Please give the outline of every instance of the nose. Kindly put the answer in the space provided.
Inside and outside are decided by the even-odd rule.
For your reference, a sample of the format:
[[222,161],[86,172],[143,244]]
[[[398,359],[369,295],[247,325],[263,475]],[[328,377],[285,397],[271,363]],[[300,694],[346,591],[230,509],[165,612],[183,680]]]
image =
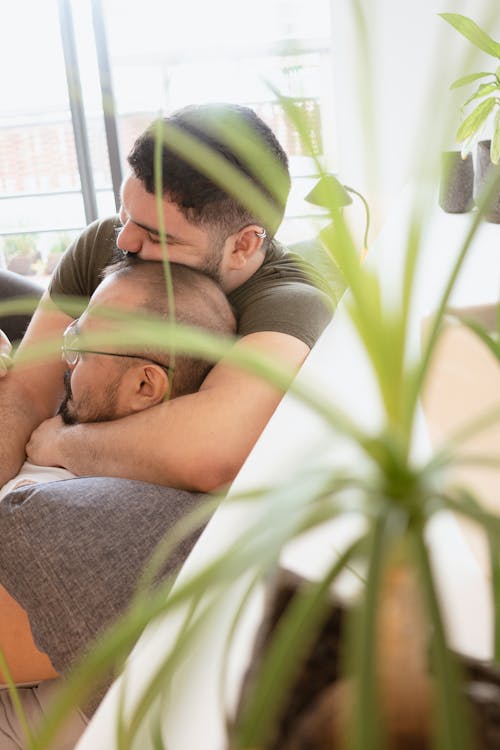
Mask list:
[[127,220],[118,233],[116,239],[116,244],[119,249],[125,252],[138,253],[142,248],[143,234],[143,230],[132,222]]

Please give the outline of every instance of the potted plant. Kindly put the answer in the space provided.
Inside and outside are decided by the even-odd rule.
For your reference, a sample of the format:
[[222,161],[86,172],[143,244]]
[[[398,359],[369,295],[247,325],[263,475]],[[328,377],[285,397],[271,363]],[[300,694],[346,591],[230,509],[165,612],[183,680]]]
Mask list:
[[[467,160],[473,147],[477,147],[474,184],[474,198],[478,197],[492,168],[497,165],[500,159],[500,64],[500,43],[494,40],[471,19],[463,15],[451,13],[441,13],[441,17],[451,25],[477,48],[493,57],[497,61],[495,70],[468,74],[459,78],[451,86],[452,90],[481,81],[477,87],[464,103],[463,107],[467,112],[456,133],[456,139],[462,146],[462,157]],[[500,222],[500,204],[496,198],[486,213],[486,219],[496,223]],[[481,139],[481,135],[489,125],[492,135],[487,139]]]
[[[360,257],[338,205],[328,205],[332,222],[327,245],[349,286],[342,313],[349,316],[374,375],[381,418],[376,427],[366,427],[332,401],[328,389],[296,379],[290,386],[290,373],[271,358],[256,353],[228,351],[227,343],[191,331],[127,318],[127,339],[162,344],[166,335],[177,350],[227,356],[237,365],[269,379],[277,388],[288,390],[327,425],[330,437],[341,434],[356,459],[344,466],[335,461],[300,465],[266,490],[230,495],[223,506],[230,515],[239,502],[249,506],[245,523],[228,523],[226,542],[202,568],[154,589],[142,588],[124,619],[98,642],[68,681],[52,714],[33,741],[34,748],[48,747],[66,708],[85,697],[99,678],[126,656],[145,626],[159,616],[175,619],[168,649],[161,628],[153,628],[145,647],[154,646],[154,667],[148,676],[142,673],[133,703],[126,702],[129,671],[125,670],[101,716],[107,727],[116,727],[112,747],[164,748],[171,745],[163,736],[162,718],[180,688],[172,678],[180,663],[195,655],[206,622],[217,629],[234,586],[240,583],[226,641],[231,642],[249,599],[261,585],[277,579],[278,589],[291,604],[276,618],[276,598],[272,596],[263,639],[266,649],[255,654],[253,674],[242,694],[239,709],[231,718],[228,742],[232,748],[271,748],[296,679],[311,680],[303,668],[327,629],[327,654],[337,654],[321,701],[313,708],[322,732],[324,714],[336,717],[323,747],[334,747],[349,734],[356,750],[386,747],[457,749],[468,749],[471,732],[465,696],[479,676],[498,686],[496,669],[458,659],[447,640],[426,538],[427,527],[437,511],[447,509],[473,520],[489,532],[494,582],[498,580],[499,517],[485,510],[462,486],[450,487],[443,481],[443,470],[459,459],[456,444],[452,442],[420,461],[412,454],[419,401],[440,335],[454,281],[466,258],[474,232],[481,223],[483,209],[478,210],[441,296],[419,359],[409,357],[408,325],[415,289],[420,227],[425,226],[425,202],[415,201],[396,305],[384,297],[383,282]],[[281,573],[280,556],[288,543],[346,513],[354,511],[364,518],[364,528],[329,564],[319,580],[302,580]],[[331,602],[331,586],[344,570],[355,567],[361,591],[352,607],[337,614]],[[311,713],[297,714],[298,724],[286,741],[291,749],[300,736],[311,741]],[[195,138],[181,139],[172,131],[169,143],[193,158],[205,157]],[[300,112],[291,101],[281,98],[291,120],[307,144],[308,134]],[[146,578],[151,581],[177,537],[174,532],[159,549]],[[83,750],[112,746],[94,733],[81,741]],[[139,643],[128,666],[133,670],[144,656]],[[187,533],[199,524],[199,516],[186,521],[180,533]],[[192,704],[186,717],[193,722],[201,706]],[[222,180],[217,160],[209,168],[214,178]],[[399,724],[400,697],[405,699],[404,722]],[[416,706],[417,722],[406,721]],[[498,176],[484,200],[500,185]],[[316,163],[319,179],[325,174],[320,164]]]
[[22,234],[5,238],[3,248],[8,270],[24,275],[32,275],[35,273],[32,267],[35,262],[40,259],[40,255],[36,248],[37,236],[30,234]]
[[474,207],[474,166],[471,152],[464,154],[456,150],[448,150],[441,153],[441,166],[439,196],[439,204],[446,213],[466,213]]

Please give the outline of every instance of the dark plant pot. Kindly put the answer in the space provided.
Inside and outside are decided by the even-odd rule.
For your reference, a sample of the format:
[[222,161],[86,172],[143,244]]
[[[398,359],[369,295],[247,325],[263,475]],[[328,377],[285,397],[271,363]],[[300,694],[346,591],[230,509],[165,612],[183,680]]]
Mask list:
[[[475,173],[474,182],[474,198],[477,202],[484,187],[492,172],[498,172],[500,165],[493,165],[491,161],[490,154],[491,140],[484,140],[479,142],[477,148]],[[485,219],[490,222],[495,223],[500,223],[500,189],[497,196],[495,196],[485,214]]]
[[[273,732],[261,750],[285,750],[294,736],[297,721],[314,703],[327,686],[334,683],[341,675],[341,659],[342,627],[346,619],[346,609],[332,599],[329,612],[310,652],[303,664],[287,696],[285,709],[281,713]],[[308,582],[298,575],[286,569],[279,568],[267,591],[267,599],[264,614],[258,631],[249,665],[242,684],[237,713],[237,717],[244,709],[245,703],[252,692],[255,679],[261,665],[266,649],[280,619],[297,594]],[[229,726],[229,750],[237,747],[231,736],[234,727]]]
[[473,198],[474,176],[474,170],[472,156],[470,152],[464,160],[459,151],[447,151],[442,153],[441,162],[441,173],[439,199],[439,205],[447,213],[464,213],[470,211],[474,204]]
[[[281,713],[272,733],[260,750],[325,750],[343,750],[344,747],[320,737],[322,724],[321,713],[327,708],[327,723],[335,709],[328,700],[328,694],[341,676],[342,664],[342,643],[348,612],[345,607],[332,599],[329,611],[311,650],[302,664],[288,694],[285,707]],[[469,710],[474,750],[498,750],[500,746],[500,669],[495,665],[458,654],[457,659],[463,671],[463,693]],[[282,615],[307,581],[288,570],[279,569],[275,578],[269,587],[266,607],[256,639],[250,663],[242,685],[236,717],[242,716],[246,701],[251,693],[266,648]],[[397,744],[397,750],[428,750],[433,744],[431,738],[412,742],[408,735],[402,745]],[[234,738],[234,723],[228,725],[229,737],[228,750],[234,750],[239,747]]]

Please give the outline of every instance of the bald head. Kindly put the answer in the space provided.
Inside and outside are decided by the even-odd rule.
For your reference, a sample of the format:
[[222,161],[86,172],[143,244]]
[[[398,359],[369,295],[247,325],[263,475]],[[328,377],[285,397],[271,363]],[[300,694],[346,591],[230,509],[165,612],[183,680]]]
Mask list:
[[[220,334],[234,334],[236,330],[236,319],[226,296],[219,285],[215,281],[196,269],[178,264],[170,264],[170,269],[174,296],[175,320],[180,323]],[[155,261],[143,261],[133,255],[107,267],[103,273],[107,283],[128,284],[133,292],[133,307],[147,313],[152,313],[167,319],[169,315],[169,300],[166,288],[165,270],[162,263]],[[175,373],[171,387],[171,397],[178,396],[197,391],[212,366],[206,360],[175,353]],[[141,353],[168,365],[168,342],[165,347],[141,349]]]

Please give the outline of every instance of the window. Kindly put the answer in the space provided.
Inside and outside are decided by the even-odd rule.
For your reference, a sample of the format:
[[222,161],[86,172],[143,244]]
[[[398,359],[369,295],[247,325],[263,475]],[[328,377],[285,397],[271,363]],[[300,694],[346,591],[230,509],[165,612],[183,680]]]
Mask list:
[[103,0],[103,7],[119,125],[122,154],[127,153],[135,137],[159,112],[168,113],[190,103],[227,101],[250,106],[270,125],[289,155],[292,175],[292,190],[285,219],[278,238],[287,243],[315,236],[318,222],[311,221],[320,213],[302,200],[315,182],[311,160],[304,156],[296,135],[287,122],[281,107],[266,82],[270,83],[284,94],[294,97],[307,114],[318,150],[328,164],[331,154],[323,154],[323,133],[331,130],[326,102],[330,100],[332,87],[331,75],[330,0],[314,0],[310,4],[299,0],[253,0],[242,19],[241,6],[231,0],[213,0],[209,3],[190,0],[174,4],[149,0],[142,0],[140,15],[135,5],[117,0]]
[[[325,132],[331,133],[327,104],[331,98],[330,0],[253,0],[243,19],[240,5],[230,0],[185,0],[181,3],[168,3],[161,0],[142,0],[139,6],[131,0],[21,0],[9,6],[9,18],[0,25],[0,63],[11,74],[1,78],[0,145],[0,265],[47,277],[61,248],[94,216],[106,216],[115,210],[117,187],[112,170],[124,170],[124,158],[135,138],[156,117],[193,102],[228,101],[249,105],[272,127],[290,157],[292,192],[279,238],[287,244],[315,235],[318,227],[317,218],[320,212],[302,200],[315,182],[312,166],[267,82],[295,99],[305,112],[320,156],[331,168],[331,154],[324,154]],[[61,26],[68,45],[67,13],[72,14],[75,59],[81,91],[80,112],[84,134],[81,141],[69,100]],[[102,106],[103,39],[96,36],[95,20],[103,19],[105,48],[110,64],[115,113],[107,111],[108,118],[116,116],[116,150],[111,149]]]
[[39,3],[21,0],[14,4],[9,4],[8,15],[0,25],[0,65],[4,72],[0,79],[0,231],[0,267],[7,267],[30,274],[46,274],[46,260],[52,267],[54,254],[60,245],[59,236],[69,237],[85,223],[82,205],[76,152],[73,138],[56,0]]

